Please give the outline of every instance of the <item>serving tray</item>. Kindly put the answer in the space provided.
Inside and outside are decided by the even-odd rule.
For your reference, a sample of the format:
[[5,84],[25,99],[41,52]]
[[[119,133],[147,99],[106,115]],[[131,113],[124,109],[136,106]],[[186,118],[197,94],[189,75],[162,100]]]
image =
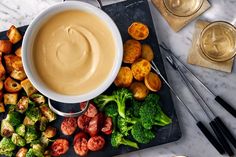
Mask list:
[[[137,21],[144,23],[149,26],[150,33],[149,37],[143,42],[149,44],[153,48],[155,55],[154,62],[156,63],[164,77],[166,78],[166,75],[162,58],[159,47],[151,15],[149,7],[147,0],[128,0],[126,1],[109,5],[103,7],[103,9],[114,21],[117,25],[122,36],[123,42],[131,38],[127,33],[127,29],[132,22]],[[167,115],[171,117],[173,121],[170,125],[163,127],[153,127],[156,134],[156,138],[148,144],[139,144],[140,148],[138,149],[143,149],[163,144],[171,142],[178,140],[181,136],[181,132],[171,96],[168,87],[163,83],[162,90],[156,93],[160,95],[160,100],[162,108]],[[110,157],[116,155],[122,154],[138,150],[129,147],[121,146],[117,149],[113,148],[110,144],[110,137],[106,136],[105,138],[106,142],[105,148],[100,151],[96,152],[89,152],[87,157]],[[63,119],[63,117],[58,116],[57,120],[51,124],[59,130],[58,137],[67,138],[71,144],[73,140],[73,136],[65,136],[61,133],[60,129],[60,125]],[[69,150],[65,156],[76,156],[73,149],[72,144]],[[6,39],[6,32],[0,32],[0,39]],[[27,27],[27,25],[19,28],[19,29],[23,35]],[[113,84],[106,92],[114,90],[116,88]],[[5,114],[0,114],[0,122],[5,116],[6,112]],[[16,45],[15,48],[18,46],[20,45]],[[76,133],[79,131],[77,129]]]

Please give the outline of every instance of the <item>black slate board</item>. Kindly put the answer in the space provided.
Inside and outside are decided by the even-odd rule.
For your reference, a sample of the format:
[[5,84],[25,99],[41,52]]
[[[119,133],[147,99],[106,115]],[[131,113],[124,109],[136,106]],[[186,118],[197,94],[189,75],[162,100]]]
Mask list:
[[[148,25],[150,32],[149,38],[141,43],[146,43],[150,44],[154,51],[155,55],[154,60],[164,77],[167,78],[165,73],[164,66],[161,55],[153,23],[149,7],[147,0],[127,0],[127,1],[114,4],[102,7],[103,9],[114,21],[117,25],[122,36],[123,41],[130,39],[130,37],[127,32],[127,29],[131,23],[135,21],[139,21]],[[171,117],[173,121],[170,125],[163,127],[155,127],[154,130],[156,133],[156,137],[153,141],[148,144],[143,145],[139,144],[141,150],[143,149],[175,141],[181,137],[181,133],[177,117],[175,111],[172,99],[168,88],[164,83],[160,92],[158,92],[161,98],[161,104],[162,108],[167,115]],[[89,152],[88,157],[110,157],[115,155],[122,154],[137,150],[135,149],[123,146],[119,147],[119,149],[115,149],[109,144],[110,138],[106,136],[106,144],[104,149],[100,151],[96,152]],[[59,129],[61,122],[64,118],[58,116],[57,121],[51,124]],[[71,144],[73,140],[72,136],[68,137],[63,135],[60,131],[58,134],[58,137],[67,138]],[[72,145],[69,151],[65,156],[77,156],[74,152]],[[0,32],[0,39],[6,39],[6,32]],[[27,27],[27,26],[18,28],[23,35]],[[111,91],[116,87],[112,86],[105,92]],[[0,114],[0,121],[6,116],[4,114]],[[20,44],[20,43],[13,48],[16,49]],[[79,131],[78,129],[76,133]]]

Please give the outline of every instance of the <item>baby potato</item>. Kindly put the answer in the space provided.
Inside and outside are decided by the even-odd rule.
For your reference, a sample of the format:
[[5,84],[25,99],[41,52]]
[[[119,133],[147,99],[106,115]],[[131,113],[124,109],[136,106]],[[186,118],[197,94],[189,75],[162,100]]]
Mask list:
[[15,55],[19,57],[23,56],[22,55],[22,47],[20,47],[15,51]]
[[0,52],[5,53],[10,53],[12,49],[12,43],[8,40],[0,40]]
[[133,75],[131,69],[128,67],[121,67],[119,72],[114,82],[114,84],[118,87],[129,87],[131,84],[133,79]]
[[21,88],[22,88],[20,84],[11,78],[9,76],[4,82],[4,87],[6,90],[7,91],[11,93],[15,93],[21,90]]
[[133,82],[130,87],[131,92],[132,90],[133,95],[136,100],[144,100],[148,94],[149,92],[148,88],[143,84],[145,83],[139,82]]
[[128,31],[129,35],[133,38],[137,40],[143,40],[147,38],[149,34],[149,30],[147,26],[147,25],[144,24],[140,22],[134,22],[129,26]]
[[134,63],[136,59],[138,59],[141,55],[141,43],[139,41],[133,40],[127,40],[124,45],[124,51],[123,62],[126,63],[130,63],[130,64]]
[[161,89],[162,83],[158,75],[152,72],[149,73],[149,74],[145,76],[145,80],[144,81],[147,88],[152,91],[155,92],[159,91]]
[[138,60],[134,63],[131,65],[131,68],[134,78],[139,81],[142,81],[146,75],[148,75],[151,70],[151,66],[150,62],[145,59],[140,59]]
[[14,44],[18,42],[22,39],[22,36],[18,30],[13,24],[7,32],[7,37],[9,38],[10,42]]
[[142,49],[141,53],[142,51],[141,56],[142,58],[148,60],[150,63],[154,58],[154,53],[150,45],[146,44],[144,44],[142,45]]

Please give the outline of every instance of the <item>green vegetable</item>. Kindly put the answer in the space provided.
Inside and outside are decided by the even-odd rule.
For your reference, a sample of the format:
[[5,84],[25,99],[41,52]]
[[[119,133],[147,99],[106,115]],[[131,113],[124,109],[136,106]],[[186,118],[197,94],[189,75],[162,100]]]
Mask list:
[[9,137],[13,134],[14,130],[13,126],[5,119],[3,121],[2,119],[1,126],[1,136],[4,137]]
[[42,143],[44,147],[47,147],[49,144],[49,142],[53,142],[54,140],[49,139],[44,132],[43,132],[40,138],[40,142]]
[[43,105],[42,106],[41,104],[40,109],[42,113],[49,121],[50,122],[54,121],[56,118],[56,117],[55,113],[51,111],[49,107],[45,104]]
[[39,94],[34,94],[30,96],[32,97],[31,98],[35,103],[40,104],[45,104],[45,97],[43,95]]
[[25,96],[24,96],[18,101],[17,105],[16,110],[17,111],[21,113],[24,113],[28,108],[29,102],[29,98]]
[[136,144],[135,142],[125,139],[124,139],[123,135],[124,137],[124,135],[118,132],[113,132],[111,138],[111,145],[116,148],[117,148],[121,145],[124,145],[129,146],[135,148],[139,149],[138,148],[137,142]]
[[117,130],[116,129],[116,125],[118,113],[118,109],[116,103],[115,102],[111,102],[111,103],[107,105],[104,107],[104,111],[105,115],[112,118],[113,131]]
[[31,148],[30,148],[26,154],[26,157],[44,157],[43,153],[38,150]]
[[122,88],[120,89],[119,89],[113,92],[112,95],[108,96],[110,95],[101,95],[94,99],[95,104],[96,103],[100,110],[103,110],[106,105],[110,102],[116,102],[118,108],[118,112],[121,117],[125,118],[125,110],[126,106],[125,104],[126,100],[130,99],[132,98],[132,94],[128,89]]
[[140,122],[137,122],[137,123],[133,125],[131,132],[132,135],[135,140],[140,143],[146,144],[148,143],[155,138],[155,134],[150,130],[144,128]]
[[140,119],[144,128],[149,129],[151,129],[153,125],[165,126],[166,125],[170,124],[172,121],[162,110],[158,103],[159,99],[159,96],[155,94],[149,94],[145,100],[143,106],[141,106],[139,111]]
[[36,122],[34,122],[27,116],[26,115],[23,121],[23,124],[26,126],[31,125],[35,125]]
[[19,135],[15,133],[14,132],[11,138],[11,141],[16,145],[21,147],[24,146],[25,146],[26,142],[24,138],[23,138]]
[[117,119],[117,127],[119,128],[120,132],[121,133],[126,136],[130,135],[129,134],[129,132],[132,128],[134,123],[135,124],[137,121],[137,119],[131,118],[130,118],[126,116],[125,118],[119,117]]
[[8,113],[6,119],[10,124],[14,127],[22,123],[22,115],[19,113],[15,111],[12,111]]
[[23,137],[25,136],[26,128],[24,124],[19,124],[21,125],[17,126],[16,131],[17,134]]
[[38,107],[33,107],[29,108],[26,112],[26,116],[31,120],[32,120],[32,122],[36,123],[40,118],[41,114],[40,116],[40,111]]
[[130,107],[128,109],[126,115],[130,115],[128,116],[133,117],[139,118],[140,117],[139,112],[140,107],[143,106],[143,102],[138,101],[133,98],[131,101]]
[[45,131],[47,126],[48,120],[45,116],[41,116],[40,120],[39,123],[40,121],[39,126],[39,130],[41,131]]
[[43,157],[44,151],[44,146],[38,141],[32,144],[31,145],[31,146],[33,150],[34,155],[38,157]]
[[26,132],[25,137],[26,143],[30,143],[38,138],[38,134],[36,130],[35,126],[30,126],[30,125],[26,127]]
[[0,142],[0,154],[2,155],[11,156],[13,155],[13,151],[14,151],[16,147],[14,143],[12,142],[10,138],[3,137],[1,141]]

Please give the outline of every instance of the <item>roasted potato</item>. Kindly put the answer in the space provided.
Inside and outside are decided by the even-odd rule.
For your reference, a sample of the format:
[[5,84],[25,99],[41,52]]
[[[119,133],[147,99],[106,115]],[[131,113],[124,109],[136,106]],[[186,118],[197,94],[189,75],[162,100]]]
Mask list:
[[131,65],[131,68],[134,78],[139,81],[142,81],[146,75],[148,75],[151,70],[151,66],[150,62],[145,59],[140,59],[138,60],[134,63]]
[[27,95],[27,96],[31,96],[33,94],[37,92],[36,88],[34,87],[28,79],[24,79],[26,80],[21,81],[21,85],[25,91]]
[[2,80],[1,82],[0,80],[0,92],[2,90],[4,85]]
[[128,31],[129,35],[133,38],[137,40],[143,40],[147,38],[149,34],[149,30],[147,26],[147,25],[144,24],[140,22],[134,22],[129,26]]
[[11,72],[10,76],[15,79],[18,80],[22,81],[23,80],[27,77],[24,71],[25,70],[15,70],[15,69]]
[[20,47],[15,51],[15,55],[19,57],[23,56],[22,55],[22,47]]
[[149,74],[145,76],[145,80],[144,80],[146,87],[150,90],[154,92],[156,92],[160,90],[162,85],[161,81],[158,75],[152,72],[149,73]]
[[131,84],[133,79],[133,75],[131,69],[128,67],[121,67],[119,72],[114,82],[114,84],[118,87],[129,87]]
[[21,60],[18,60],[12,63],[12,65],[13,69],[16,70],[20,71],[25,70],[23,68],[23,64]]
[[5,111],[5,107],[3,103],[1,101],[0,104],[0,113],[6,112]]
[[9,74],[14,70],[14,68],[15,67],[16,68],[17,67],[17,63],[16,63],[13,68],[13,64],[13,63],[18,62],[21,62],[21,58],[15,55],[5,55],[4,58],[6,66],[6,69]]
[[141,57],[144,59],[148,60],[150,63],[154,58],[154,53],[150,45],[146,44],[143,44],[142,47],[142,52]]
[[48,126],[46,130],[44,132],[44,136],[48,138],[51,138],[55,136],[57,132],[56,129],[56,128],[49,126]]
[[16,155],[16,157],[26,157],[26,156],[28,149],[24,147],[23,147],[19,149]]
[[18,30],[13,24],[7,32],[7,37],[9,38],[10,42],[14,44],[18,42],[22,39],[22,36]]
[[4,104],[7,105],[16,105],[17,103],[18,95],[15,93],[5,93],[7,94],[3,94],[4,100]]
[[0,62],[0,80],[6,79],[5,78],[5,76],[6,72],[4,67],[1,61]]
[[21,88],[22,88],[20,84],[11,78],[9,76],[4,82],[4,86],[5,90],[11,93],[15,93],[21,90]]
[[18,102],[16,106],[16,111],[21,112],[19,113],[23,113],[28,109],[29,103],[29,98],[25,96],[22,96]]
[[10,53],[12,49],[12,43],[8,40],[0,40],[0,52],[5,53]]
[[130,89],[132,92],[135,99],[140,100],[144,100],[148,94],[149,92],[148,88],[145,86],[143,82],[133,82],[130,87]]
[[131,64],[135,62],[135,60],[137,60],[140,56],[141,58],[141,43],[139,41],[133,40],[127,40],[124,44],[124,51],[123,62],[126,63],[131,63]]

